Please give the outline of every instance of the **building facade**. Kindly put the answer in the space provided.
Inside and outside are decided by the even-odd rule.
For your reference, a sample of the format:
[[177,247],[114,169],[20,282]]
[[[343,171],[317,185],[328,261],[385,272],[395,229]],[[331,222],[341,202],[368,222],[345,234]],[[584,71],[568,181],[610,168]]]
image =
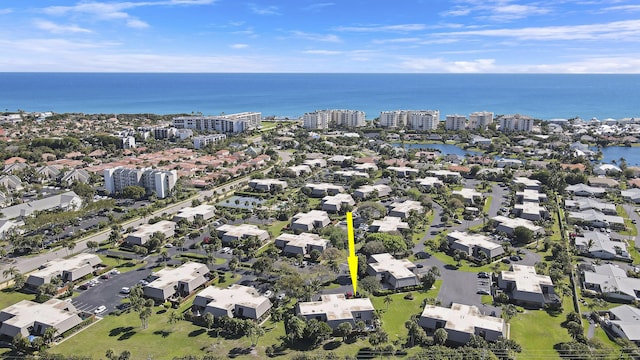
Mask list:
[[177,171],[173,170],[169,171],[145,168],[146,169],[134,169],[130,168],[116,167],[117,168],[105,169],[104,173],[105,188],[109,194],[116,194],[122,192],[125,187],[132,186],[143,186],[148,193],[154,193],[159,199],[166,198],[174,187],[178,179]]
[[185,116],[173,118],[173,124],[176,129],[190,129],[207,132],[216,131],[222,133],[239,133],[259,128],[261,124],[262,117],[260,112],[245,112],[241,113],[213,116]]

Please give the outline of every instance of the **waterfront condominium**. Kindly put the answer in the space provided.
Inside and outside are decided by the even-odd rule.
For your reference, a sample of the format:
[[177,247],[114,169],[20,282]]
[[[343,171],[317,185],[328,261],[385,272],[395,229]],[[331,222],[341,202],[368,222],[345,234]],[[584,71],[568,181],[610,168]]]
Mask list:
[[146,168],[141,169],[117,167],[104,170],[104,175],[105,187],[109,194],[116,194],[122,192],[125,187],[130,186],[140,186],[146,189],[147,193],[155,193],[158,199],[166,198],[170,193],[177,181],[178,176],[175,170],[169,171]]
[[396,110],[392,111],[384,111],[380,113],[379,120],[379,127],[394,129],[395,128],[403,128],[407,125],[409,112],[402,110]]
[[409,111],[408,118],[408,127],[412,130],[419,130],[426,131],[437,130],[440,120],[439,116],[440,116],[439,110],[421,110],[417,111]]
[[379,126],[385,128],[408,128],[412,130],[436,130],[439,123],[439,110],[395,110],[393,111],[384,111],[380,113],[379,122]]
[[352,128],[365,126],[365,114],[363,111],[353,110],[317,110],[314,112],[303,114],[303,127],[307,129],[317,129],[321,130],[335,127]]
[[261,112],[242,112],[244,113],[229,114],[214,116],[183,116],[173,118],[173,124],[176,129],[190,129],[207,132],[216,131],[222,133],[240,133],[259,128],[261,124]]
[[500,126],[499,130],[502,132],[518,132],[516,131],[529,132],[533,130],[534,119],[530,117],[525,115],[516,114],[514,115],[506,115],[500,118]]
[[445,129],[448,130],[465,130],[466,128],[466,124],[467,120],[465,116],[463,115],[453,114],[455,115],[448,115],[446,116],[445,125]]
[[483,130],[487,128],[489,124],[493,123],[494,114],[491,112],[484,111],[482,112],[475,112],[470,114],[469,117],[468,128],[471,129],[483,129]]

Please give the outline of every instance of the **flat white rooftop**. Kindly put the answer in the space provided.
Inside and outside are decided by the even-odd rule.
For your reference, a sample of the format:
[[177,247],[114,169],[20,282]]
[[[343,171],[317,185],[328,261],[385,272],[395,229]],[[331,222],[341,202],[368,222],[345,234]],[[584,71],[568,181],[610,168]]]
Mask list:
[[536,274],[535,268],[531,266],[512,264],[511,267],[511,271],[503,271],[501,275],[503,280],[512,281],[516,282],[516,289],[519,291],[535,293],[542,293],[541,285],[546,285],[553,286],[552,280],[549,276]]
[[250,308],[255,308],[269,300],[268,298],[259,294],[256,289],[238,284],[234,284],[227,288],[220,288],[213,286],[208,287],[199,292],[196,296],[209,300],[208,306],[209,306],[231,310],[237,305],[241,305]]
[[384,253],[380,254],[371,255],[372,260],[369,264],[376,272],[380,273],[387,272],[392,275],[396,279],[403,279],[417,277],[410,269],[416,266],[412,262],[406,259],[396,259],[390,254]]
[[303,302],[298,304],[300,315],[306,315],[325,314],[328,320],[334,320],[351,319],[354,317],[353,312],[360,311],[374,311],[375,309],[369,298],[358,298],[346,299],[345,294],[331,294],[329,295],[322,295],[320,301],[308,302]]
[[426,305],[422,313],[422,317],[446,321],[445,329],[447,329],[470,334],[474,334],[476,328],[484,329],[499,332],[504,332],[504,320],[500,318],[481,314],[478,307],[456,303],[452,303],[451,308],[447,308],[431,305]]
[[154,274],[157,278],[145,286],[152,288],[158,288],[163,289],[179,282],[189,282],[199,277],[206,275],[209,271],[208,267],[204,264],[192,262],[188,262],[177,268],[165,268],[160,270]]
[[41,278],[56,274],[62,273],[64,271],[72,271],[83,267],[89,264],[93,267],[103,261],[96,255],[83,253],[67,259],[54,259],[44,264],[44,268],[29,274],[32,276]]
[[137,230],[128,236],[144,238],[143,237],[151,236],[153,233],[158,232],[164,233],[175,230],[175,223],[171,221],[163,220],[153,224],[144,224],[140,226]]

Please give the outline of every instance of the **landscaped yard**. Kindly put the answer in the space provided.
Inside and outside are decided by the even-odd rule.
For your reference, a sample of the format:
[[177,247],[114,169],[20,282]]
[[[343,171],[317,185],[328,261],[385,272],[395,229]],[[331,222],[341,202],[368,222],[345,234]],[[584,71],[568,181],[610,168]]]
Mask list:
[[543,310],[526,310],[524,313],[516,315],[510,322],[511,326],[510,333],[512,339],[519,343],[522,347],[521,357],[528,359],[557,357],[557,353],[553,346],[558,343],[572,341],[566,329],[560,326],[566,319],[566,314],[573,311],[572,299],[567,295],[563,301],[564,312],[557,316],[553,316]]
[[111,266],[118,269],[121,272],[126,272],[139,269],[147,264],[143,261],[138,263],[128,260],[116,259],[116,258],[103,255],[99,255],[100,259],[102,260],[102,264],[107,266]]
[[390,342],[407,336],[407,331],[403,324],[410,319],[411,315],[420,315],[423,310],[422,303],[424,299],[429,298],[436,299],[442,282],[442,280],[436,280],[434,287],[428,291],[413,291],[413,300],[404,299],[405,293],[401,293],[389,295],[392,300],[388,306],[388,311],[385,301],[385,296],[373,296],[370,298],[375,308],[382,311],[381,319],[384,330],[388,333]]
[[0,309],[3,309],[16,303],[22,300],[35,300],[36,294],[29,294],[17,291],[13,291],[9,288],[0,291]]
[[[489,272],[507,270],[509,269],[510,265],[498,261],[482,266],[478,266],[474,263],[466,260],[461,260],[460,263],[461,266],[457,268],[458,271],[473,272]],[[457,267],[457,262],[450,256],[442,252],[435,252],[431,254],[445,264]],[[494,268],[497,266],[497,269]]]

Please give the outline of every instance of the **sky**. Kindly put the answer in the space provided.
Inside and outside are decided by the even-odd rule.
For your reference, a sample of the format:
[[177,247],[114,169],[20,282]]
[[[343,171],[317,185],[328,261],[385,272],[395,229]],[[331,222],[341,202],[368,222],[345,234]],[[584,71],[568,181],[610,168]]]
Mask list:
[[640,2],[636,0],[547,0],[531,1],[509,0],[288,0],[161,0],[99,1],[17,0],[0,2],[0,72],[34,71],[55,72],[280,72],[349,73],[640,73]]

